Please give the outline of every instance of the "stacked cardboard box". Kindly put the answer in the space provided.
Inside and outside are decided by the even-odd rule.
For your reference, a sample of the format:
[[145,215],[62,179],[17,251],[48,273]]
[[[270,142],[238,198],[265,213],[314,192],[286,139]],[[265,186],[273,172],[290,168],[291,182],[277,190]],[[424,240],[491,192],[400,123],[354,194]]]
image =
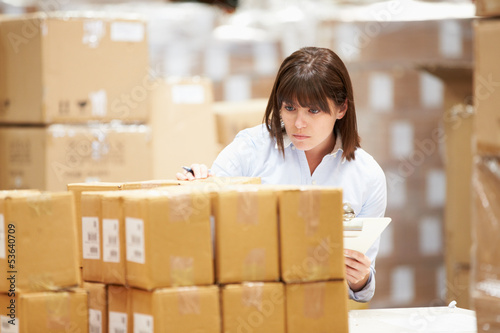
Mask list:
[[280,228],[281,265],[281,277],[285,283],[286,312],[294,315],[287,315],[287,332],[322,331],[329,327],[335,327],[335,332],[348,332],[347,315],[347,283],[345,279],[345,268],[343,250],[343,225],[342,190],[322,187],[310,187],[306,188],[284,189],[278,193],[278,200]]
[[[146,190],[112,191],[81,191],[83,278],[89,283],[84,286],[93,300],[101,299],[107,290],[107,310],[102,310],[98,303],[91,305],[91,324],[100,328],[107,319],[109,328],[138,327],[147,331],[167,329],[173,327],[179,332],[209,326],[215,333],[222,327],[230,333],[248,329],[260,332],[285,332],[287,327],[295,327],[297,333],[309,325],[319,331],[332,326],[342,332],[347,332],[347,293],[343,258],[342,217],[342,193],[339,189],[315,187],[279,187],[249,184],[234,185],[238,183],[257,183],[253,178],[214,179]],[[86,184],[74,184],[69,188],[80,189]],[[115,184],[103,184],[102,188],[113,188]],[[295,315],[286,317],[287,310]],[[133,188],[140,188],[135,182]]]
[[40,193],[36,191],[5,191],[0,193],[0,225],[1,231],[0,264],[2,268],[0,288],[0,302],[7,311],[1,318],[2,331],[31,332],[53,332],[75,330],[87,331],[88,326],[88,317],[87,294],[84,290],[77,288],[81,282],[78,264],[78,254],[76,238],[76,224],[73,197],[69,192]]
[[472,297],[477,316],[477,324],[478,332],[492,332],[500,329],[500,319],[498,315],[500,307],[500,265],[498,259],[500,252],[499,243],[500,237],[498,222],[500,218],[500,207],[498,203],[500,191],[500,115],[498,108],[500,97],[500,68],[497,60],[500,55],[500,50],[498,46],[500,27],[500,20],[477,20],[475,27],[476,37],[475,48],[474,93],[476,112],[473,130],[474,137],[473,192],[473,216]]
[[[112,181],[117,179],[130,181],[150,178],[149,163],[135,164],[150,160],[151,136],[149,127],[117,124],[109,125],[112,120],[120,120],[123,124],[134,123],[145,123],[148,119],[148,106],[149,84],[147,42],[144,22],[134,18],[121,18],[95,14],[37,14],[0,18],[0,121],[2,125],[0,137],[2,167],[0,189],[35,188],[50,190],[63,190],[69,182],[96,180]],[[88,121],[100,122],[99,126],[89,126]]]

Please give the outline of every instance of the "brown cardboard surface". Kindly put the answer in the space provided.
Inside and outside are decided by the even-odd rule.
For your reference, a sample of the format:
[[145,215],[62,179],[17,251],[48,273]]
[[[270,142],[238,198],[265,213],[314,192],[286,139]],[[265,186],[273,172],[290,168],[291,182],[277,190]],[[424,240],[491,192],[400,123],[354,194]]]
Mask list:
[[83,288],[88,291],[89,324],[89,332],[108,332],[108,302],[107,287],[105,284],[88,282],[83,282]]
[[175,286],[203,285],[212,284],[214,280],[213,273],[213,254],[210,224],[210,197],[203,193],[197,192],[185,186],[168,186],[159,191],[141,192],[133,191],[125,197],[124,209],[127,250],[127,262],[126,267],[128,285],[135,287],[150,290],[155,288]]
[[221,294],[223,332],[234,333],[245,331],[259,333],[285,333],[285,303],[284,292],[285,286],[281,283],[245,283],[243,284],[233,284],[222,287]]
[[193,287],[171,288],[158,289],[152,292],[136,289],[132,289],[133,306],[132,309],[134,327],[141,328],[148,332],[157,332],[162,332],[173,331],[181,333],[195,332],[218,333],[221,331],[219,296],[219,290],[217,286],[207,286],[203,287]]
[[[0,197],[0,214],[3,210],[3,216],[2,226],[5,237],[3,246],[6,251],[0,260],[1,273],[0,292],[9,292],[11,281],[6,279],[14,276],[16,292],[56,290],[80,285],[80,275],[78,263],[77,235],[73,197],[71,193],[66,192],[44,193],[32,193],[26,192],[22,194],[13,194]],[[8,258],[8,255],[16,256]]]
[[287,320],[287,332],[291,333],[300,332],[322,332],[326,331],[343,332],[348,332],[347,297],[347,287],[345,281],[330,281],[326,282],[319,282],[295,284],[286,284],[285,289]]
[[211,80],[206,79],[194,78],[190,79],[159,81],[151,96],[152,109],[151,114],[151,121],[153,140],[153,160],[152,165],[154,178],[161,179],[170,179],[175,178],[175,174],[182,171],[181,166],[196,163],[211,165],[216,156],[216,135],[215,122],[212,109],[213,96]]
[[345,273],[343,248],[342,199],[342,190],[337,188],[305,186],[297,188],[283,189],[278,193],[281,258],[281,276],[283,281],[287,282],[324,280],[331,279],[344,279]]
[[24,127],[6,127],[0,128],[0,145],[3,149],[0,159],[3,166],[0,172],[0,188],[5,189],[34,188],[55,191],[66,189],[67,184],[72,183],[97,181],[122,182],[150,179],[151,174],[150,163],[151,132],[149,127],[142,125],[121,125],[97,124],[95,125],[52,125],[44,128]]
[[115,284],[126,285],[126,247],[125,228],[124,209],[123,205],[124,201],[122,194],[124,192],[111,192],[102,194],[101,199],[103,238],[103,246],[102,250],[103,254],[102,261],[102,282],[109,284]]
[[126,287],[113,285],[108,285],[108,323],[109,332],[133,332],[132,313],[132,290]]
[[476,15],[479,16],[500,16],[500,2],[497,0],[475,0],[476,10]]
[[279,280],[277,200],[276,193],[272,189],[246,185],[233,189],[222,189],[217,192],[213,203],[216,232],[216,275],[218,283],[237,283],[247,281],[275,281]]
[[500,156],[476,156],[474,161],[473,172],[473,241],[473,275],[476,289],[479,283],[489,279],[500,280],[500,263],[498,259],[500,256],[500,245],[499,241],[500,229],[498,222],[500,219],[500,207],[498,199],[500,196]]
[[477,333],[484,333],[495,332],[500,330],[500,319],[498,315],[500,312],[500,298],[495,296],[489,295],[485,293],[481,293],[475,292],[473,298],[474,307],[476,311],[477,325]]
[[102,220],[101,199],[100,192],[82,192],[81,199],[81,209],[82,219],[79,224],[81,229],[82,241],[82,259],[83,277],[84,281],[100,282],[104,282],[102,278],[103,270],[103,231]]
[[232,142],[237,133],[242,130],[248,128],[261,124],[264,116],[268,100],[263,98],[261,99],[255,99],[247,101],[235,102],[231,102],[227,101],[223,102],[217,102],[213,104],[213,108],[217,127],[217,139],[219,143],[225,146]]
[[[22,333],[38,332],[43,333],[60,333],[73,331],[87,332],[89,327],[88,315],[88,298],[87,291],[82,289],[74,289],[70,291],[48,292],[24,293],[16,293],[16,297],[11,298],[6,294],[0,294],[0,304],[2,308],[6,308],[11,304],[15,304],[16,320],[17,332]],[[10,318],[2,316],[2,332],[5,328],[6,323],[3,320],[10,320]]]
[[474,47],[475,57],[474,84],[474,100],[476,111],[474,129],[478,151],[487,153],[492,152],[500,153],[500,113],[497,108],[500,103],[500,68],[498,65],[498,60],[500,56],[499,38],[500,26],[500,21],[496,20],[477,20],[474,25],[475,31],[475,43]]
[[[0,121],[4,123],[26,123],[35,124],[61,122],[84,122],[90,120],[109,121],[115,119],[127,121],[146,121],[148,117],[148,96],[153,88],[149,83],[148,62],[148,52],[145,22],[128,18],[114,18],[102,16],[85,17],[34,14],[13,18],[3,18],[0,22],[0,36],[4,73],[2,86]],[[85,62],[84,66],[74,64]]]

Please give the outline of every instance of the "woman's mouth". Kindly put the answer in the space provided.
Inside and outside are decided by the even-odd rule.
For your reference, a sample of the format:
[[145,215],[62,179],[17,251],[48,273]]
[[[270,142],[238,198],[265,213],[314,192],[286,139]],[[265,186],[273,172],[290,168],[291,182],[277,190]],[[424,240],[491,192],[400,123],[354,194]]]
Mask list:
[[298,140],[304,140],[310,138],[310,136],[295,134],[294,133],[293,137]]

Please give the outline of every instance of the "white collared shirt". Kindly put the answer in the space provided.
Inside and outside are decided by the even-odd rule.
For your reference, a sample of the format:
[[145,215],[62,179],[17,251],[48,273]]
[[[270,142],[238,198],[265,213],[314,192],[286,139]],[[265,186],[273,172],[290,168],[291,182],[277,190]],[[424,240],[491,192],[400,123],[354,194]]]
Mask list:
[[[211,169],[216,176],[237,176],[260,177],[263,184],[319,185],[339,187],[343,189],[343,203],[350,203],[357,217],[384,217],[387,199],[387,192],[386,181],[384,173],[373,157],[360,148],[356,149],[354,160],[348,161],[342,157],[341,139],[338,135],[334,150],[326,155],[311,175],[305,152],[297,149],[286,135],[284,135],[284,158],[277,146],[276,141],[272,138],[264,125],[259,125],[239,132],[232,143],[227,146],[218,156],[214,162]],[[367,284],[363,290],[356,292],[349,291],[350,297],[357,301],[369,301],[373,296],[375,288],[375,260],[379,246],[379,240],[365,253],[372,261],[371,269],[372,273]]]

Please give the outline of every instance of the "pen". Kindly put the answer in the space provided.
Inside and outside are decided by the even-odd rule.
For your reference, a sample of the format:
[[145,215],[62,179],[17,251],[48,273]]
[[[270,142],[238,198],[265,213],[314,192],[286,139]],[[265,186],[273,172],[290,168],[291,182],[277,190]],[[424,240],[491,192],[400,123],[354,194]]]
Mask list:
[[190,173],[194,176],[194,172],[192,168],[184,166],[182,166],[183,169]]

